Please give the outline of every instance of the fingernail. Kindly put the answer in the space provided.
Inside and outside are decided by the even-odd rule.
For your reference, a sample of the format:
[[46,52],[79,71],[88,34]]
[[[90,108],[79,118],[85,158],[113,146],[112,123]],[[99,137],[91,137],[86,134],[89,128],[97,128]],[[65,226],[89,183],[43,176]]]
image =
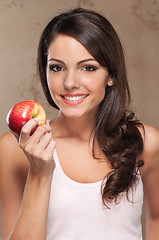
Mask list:
[[33,118],[38,122],[39,122],[39,119],[37,118]]

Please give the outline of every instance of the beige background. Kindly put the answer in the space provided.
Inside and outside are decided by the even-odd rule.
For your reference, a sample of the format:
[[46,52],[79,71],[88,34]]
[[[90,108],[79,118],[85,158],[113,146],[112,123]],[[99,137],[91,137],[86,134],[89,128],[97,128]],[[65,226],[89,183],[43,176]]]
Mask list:
[[66,9],[76,7],[84,7],[98,11],[107,17],[111,22],[117,31],[121,39],[124,49],[127,62],[128,76],[132,93],[132,107],[136,112],[138,117],[142,122],[153,125],[159,128],[159,109],[158,111],[159,97],[158,93],[159,87],[159,80],[158,82],[159,69],[158,65],[159,61],[159,0],[149,0],[26,0],[1,0],[0,3],[0,91],[0,100],[1,104],[0,115],[1,113],[0,130],[1,134],[8,130],[5,119],[8,111],[12,105],[20,101],[28,99],[36,99],[43,105],[46,110],[48,118],[52,118],[56,113],[47,103],[43,95],[36,73],[36,53],[38,41],[41,31],[50,19],[56,14]]

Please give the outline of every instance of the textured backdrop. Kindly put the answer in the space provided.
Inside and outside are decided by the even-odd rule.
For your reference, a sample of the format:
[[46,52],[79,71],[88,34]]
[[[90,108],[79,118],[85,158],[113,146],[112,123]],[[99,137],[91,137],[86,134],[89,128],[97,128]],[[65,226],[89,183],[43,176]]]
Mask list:
[[5,120],[7,113],[11,106],[19,101],[32,98],[41,102],[45,108],[47,113],[47,117],[50,118],[57,112],[48,106],[45,99],[36,75],[36,54],[39,37],[42,30],[52,16],[66,9],[75,7],[79,6],[89,8],[98,11],[107,17],[113,24],[121,39],[124,48],[127,64],[128,76],[132,94],[132,105],[137,114],[138,118],[143,122],[149,124],[159,127],[159,110],[158,112],[159,97],[158,93],[159,87],[159,83],[158,79],[159,71],[159,1],[151,0],[96,0],[46,0],[0,0],[0,27],[1,31],[0,38],[0,95],[1,108],[0,111],[1,116],[0,129],[0,134],[8,130]]

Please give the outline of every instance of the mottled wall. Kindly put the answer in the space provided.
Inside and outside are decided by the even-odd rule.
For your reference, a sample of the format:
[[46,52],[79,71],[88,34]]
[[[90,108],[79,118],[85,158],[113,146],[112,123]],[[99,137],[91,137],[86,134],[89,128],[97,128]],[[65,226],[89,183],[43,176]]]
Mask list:
[[55,111],[49,107],[44,97],[36,75],[36,53],[39,36],[43,28],[51,17],[55,14],[67,8],[80,6],[96,10],[103,14],[111,21],[118,33],[122,41],[125,52],[127,62],[128,76],[132,93],[132,102],[133,108],[136,112],[138,117],[144,122],[159,127],[159,113],[158,109],[159,97],[158,93],[159,85],[158,77],[159,73],[158,63],[159,61],[159,1],[151,0],[97,0],[46,0],[0,0],[0,27],[1,31],[0,38],[0,81],[1,85],[0,90],[1,111],[0,134],[8,130],[5,121],[6,115],[11,106],[21,100],[33,98],[41,102],[45,108],[47,113],[47,117],[50,118],[55,114]]
[[158,112],[159,97],[158,93],[159,87],[158,74],[159,76],[159,69],[158,65],[159,61],[159,1],[151,0],[97,0],[17,0],[0,0],[0,7],[0,81],[1,85],[0,90],[1,111],[0,134],[8,130],[5,121],[6,115],[11,106],[19,101],[32,98],[40,101],[46,110],[48,119],[52,117],[57,113],[53,109],[49,107],[44,97],[36,75],[36,53],[39,36],[43,28],[51,17],[55,14],[67,8],[80,6],[96,10],[105,15],[111,21],[118,33],[122,41],[125,52],[127,62],[128,76],[132,92],[132,105],[138,116],[143,122],[159,127],[159,110]]

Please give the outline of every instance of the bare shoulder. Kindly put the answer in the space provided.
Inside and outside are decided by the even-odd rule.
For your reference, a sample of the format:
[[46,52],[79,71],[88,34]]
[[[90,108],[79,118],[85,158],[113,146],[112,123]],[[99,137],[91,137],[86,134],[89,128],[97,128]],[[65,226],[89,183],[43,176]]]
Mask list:
[[[4,133],[4,134],[0,136],[0,149],[2,154],[4,152],[2,151],[9,150],[10,148],[15,151],[16,151],[18,146],[18,144],[15,138],[11,132],[8,132]],[[7,151],[8,153],[11,151]]]
[[[17,141],[13,134],[11,132],[7,132],[0,136],[0,164],[4,164],[7,165],[8,163],[15,166],[21,162],[26,168],[27,162],[25,155],[22,150],[21,150]],[[23,161],[20,160],[24,159],[23,160]]]
[[142,129],[140,129],[141,135],[142,133],[144,147],[142,155],[142,157],[145,163],[144,170],[146,172],[154,167],[155,167],[159,166],[159,130],[156,128],[152,126],[148,125],[144,125],[144,128]]
[[143,139],[144,147],[142,155],[140,156],[144,161],[144,165],[140,170],[144,188],[144,197],[147,214],[146,215],[146,220],[149,226],[150,230],[152,226],[152,231],[155,231],[157,234],[156,229],[158,229],[159,219],[159,200],[158,202],[159,196],[159,130],[156,128],[152,126],[146,125],[144,125],[144,129],[140,129],[141,135],[142,133]]
[[144,133],[143,137],[144,147],[144,153],[150,154],[154,154],[159,152],[159,130],[156,128],[152,126],[148,125],[144,125]]

